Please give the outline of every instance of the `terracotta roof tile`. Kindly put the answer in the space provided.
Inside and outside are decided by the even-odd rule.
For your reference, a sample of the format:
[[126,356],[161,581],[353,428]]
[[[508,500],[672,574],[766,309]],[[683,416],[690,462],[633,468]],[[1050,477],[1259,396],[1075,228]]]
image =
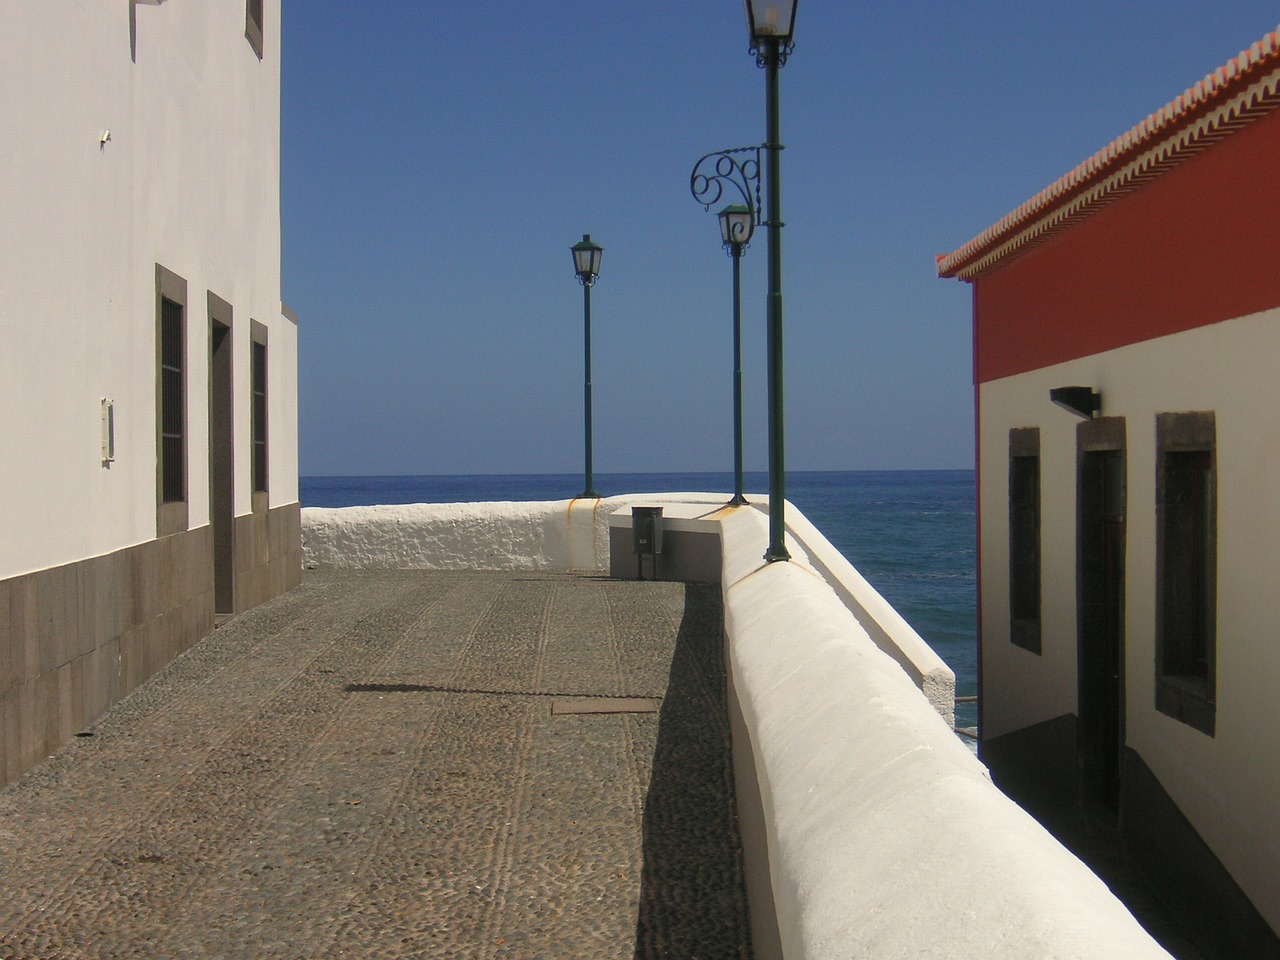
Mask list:
[[1280,106],[1280,26],[1169,102],[957,250],[936,257],[938,276],[971,280],[1005,259],[1039,244],[1056,232],[1185,159],[1243,125]]

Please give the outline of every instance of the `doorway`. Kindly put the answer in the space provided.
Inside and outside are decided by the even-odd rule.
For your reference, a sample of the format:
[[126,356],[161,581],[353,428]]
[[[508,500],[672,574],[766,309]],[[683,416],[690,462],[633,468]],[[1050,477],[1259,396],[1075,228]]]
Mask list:
[[1123,418],[1106,418],[1082,423],[1078,429],[1078,557],[1077,596],[1078,618],[1078,754],[1081,804],[1115,818],[1119,814],[1124,736],[1125,558],[1126,471]]
[[213,543],[214,617],[226,617],[235,613],[234,552],[234,450],[233,427],[233,343],[230,305],[210,293],[209,433],[210,515]]

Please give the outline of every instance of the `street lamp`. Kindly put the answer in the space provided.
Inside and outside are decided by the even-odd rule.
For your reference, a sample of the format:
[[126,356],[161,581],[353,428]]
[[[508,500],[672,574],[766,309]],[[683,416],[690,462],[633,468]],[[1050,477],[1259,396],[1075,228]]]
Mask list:
[[750,208],[739,203],[724,207],[718,214],[723,245],[732,258],[733,266],[733,385],[735,493],[729,504],[735,506],[747,504],[743,489],[742,422],[741,316],[741,298],[740,263],[742,254],[749,242],[754,230],[754,218]]
[[598,494],[594,492],[592,470],[592,397],[591,374],[591,324],[590,299],[591,289],[600,271],[603,248],[591,241],[589,234],[584,234],[582,241],[571,246],[575,272],[584,290],[584,353],[585,359],[584,394],[585,484],[581,498],[597,498]]
[[740,348],[740,256],[752,237],[761,209],[760,178],[760,146],[731,148],[704,155],[695,163],[690,179],[690,189],[695,200],[708,210],[727,192],[741,197],[745,204],[731,204],[718,213],[722,241],[734,262],[734,409],[735,431],[735,495],[729,505],[747,504],[742,488],[741,371]]
[[768,209],[765,224],[768,229],[768,378],[770,503],[769,508],[769,544],[764,559],[769,562],[791,558],[785,546],[785,483],[783,413],[783,361],[781,269],[781,236],[780,159],[778,72],[792,51],[794,22],[798,0],[744,0],[752,53],[756,54],[757,64],[766,70],[766,98],[767,130],[764,148],[767,152]]
[[761,40],[777,41],[786,47],[786,53],[790,52],[792,41],[797,0],[744,0],[744,4],[753,51],[757,49]]

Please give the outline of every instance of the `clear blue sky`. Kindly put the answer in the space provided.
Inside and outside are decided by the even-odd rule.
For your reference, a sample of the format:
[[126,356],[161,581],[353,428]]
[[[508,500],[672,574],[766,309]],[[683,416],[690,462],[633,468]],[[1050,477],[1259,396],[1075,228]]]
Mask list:
[[[582,468],[582,296],[567,248],[588,231],[606,250],[593,298],[594,464],[596,473],[732,469],[730,262],[720,249],[716,221],[689,196],[688,173],[700,154],[764,139],[764,74],[748,55],[740,0],[482,0],[352,4],[335,0],[286,0],[284,13],[283,166],[284,298],[300,316],[300,465],[302,474],[578,473]],[[953,250],[1274,27],[1280,10],[1268,2],[910,2],[879,4],[800,0],[794,54],[781,73],[787,466],[794,470],[970,467],[973,460],[969,286],[935,278],[933,254]],[[765,239],[761,231],[743,261],[746,466],[765,470]]]

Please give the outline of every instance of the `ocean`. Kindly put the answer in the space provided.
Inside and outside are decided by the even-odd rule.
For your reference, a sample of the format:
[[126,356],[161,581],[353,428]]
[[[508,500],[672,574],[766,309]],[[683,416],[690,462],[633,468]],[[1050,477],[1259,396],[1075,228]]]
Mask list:
[[[976,614],[975,483],[973,470],[953,471],[788,472],[787,496],[897,610],[955,671],[958,697],[974,697],[977,691]],[[300,477],[300,499],[303,506],[339,507],[356,505],[570,499],[582,491],[582,474],[527,475],[330,477]],[[594,487],[603,496],[627,493],[732,491],[733,479],[730,473],[594,474]],[[769,490],[766,472],[746,472],[743,485],[748,496]],[[962,701],[956,708],[957,727],[976,727],[976,704]]]

